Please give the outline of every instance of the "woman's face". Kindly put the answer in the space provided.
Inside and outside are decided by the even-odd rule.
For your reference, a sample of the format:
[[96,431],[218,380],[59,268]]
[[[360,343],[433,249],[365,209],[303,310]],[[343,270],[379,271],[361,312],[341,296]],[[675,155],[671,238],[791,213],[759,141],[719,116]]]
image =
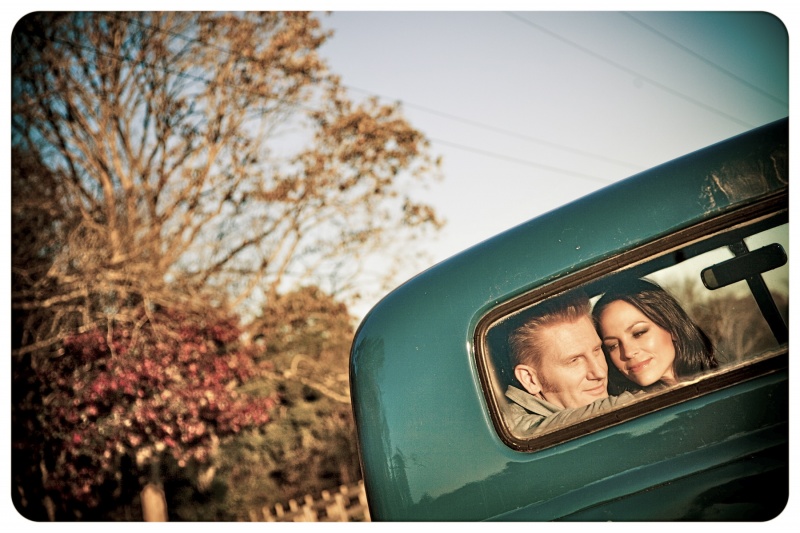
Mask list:
[[647,386],[660,381],[666,384],[676,384],[673,367],[675,356],[675,347],[671,333],[657,325],[636,307],[622,300],[618,300],[611,303],[604,308],[599,317],[602,340],[615,366],[630,380],[642,386]]

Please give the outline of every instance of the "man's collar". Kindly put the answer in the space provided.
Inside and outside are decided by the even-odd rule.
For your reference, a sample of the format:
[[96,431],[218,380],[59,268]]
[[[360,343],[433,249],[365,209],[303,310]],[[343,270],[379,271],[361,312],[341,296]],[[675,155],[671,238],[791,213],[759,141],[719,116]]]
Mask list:
[[528,411],[535,414],[546,417],[563,409],[550,403],[512,385],[509,385],[505,393],[508,398]]

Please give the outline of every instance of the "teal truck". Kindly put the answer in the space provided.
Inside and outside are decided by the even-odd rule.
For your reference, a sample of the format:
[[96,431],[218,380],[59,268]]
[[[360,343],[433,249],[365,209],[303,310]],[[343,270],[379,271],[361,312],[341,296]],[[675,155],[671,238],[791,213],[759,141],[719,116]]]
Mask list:
[[[388,521],[663,521],[767,521],[782,514],[789,494],[788,249],[788,118],[716,144],[628,178],[493,237],[425,271],[388,294],[366,315],[354,337],[350,362],[351,393],[362,467],[372,520]],[[516,381],[509,360],[508,334],[537,304],[576,288],[597,299],[610,284],[627,277],[654,279],[676,297],[717,346],[720,362],[717,369],[613,409],[549,431],[533,434],[515,433],[508,422],[505,389]]]

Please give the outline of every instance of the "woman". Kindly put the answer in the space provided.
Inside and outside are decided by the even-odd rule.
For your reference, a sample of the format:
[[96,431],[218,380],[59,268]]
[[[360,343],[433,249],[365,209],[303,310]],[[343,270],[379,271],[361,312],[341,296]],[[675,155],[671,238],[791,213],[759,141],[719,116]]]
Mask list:
[[623,390],[636,390],[635,384],[642,389],[657,385],[672,385],[718,366],[711,340],[689,317],[677,301],[659,285],[648,280],[640,279],[614,287],[603,295],[594,306],[593,315],[609,364],[609,394],[618,394]]

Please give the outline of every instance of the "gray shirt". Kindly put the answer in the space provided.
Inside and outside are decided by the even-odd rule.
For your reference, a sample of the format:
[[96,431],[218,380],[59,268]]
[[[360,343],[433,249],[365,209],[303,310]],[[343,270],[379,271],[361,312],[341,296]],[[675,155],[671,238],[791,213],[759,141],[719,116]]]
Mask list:
[[505,394],[511,401],[506,415],[506,419],[512,432],[519,435],[525,434],[529,435],[562,426],[572,424],[590,416],[610,410],[618,406],[628,403],[637,397],[632,393],[624,392],[618,396],[609,396],[578,408],[560,408],[523,390],[513,386],[509,386]]

